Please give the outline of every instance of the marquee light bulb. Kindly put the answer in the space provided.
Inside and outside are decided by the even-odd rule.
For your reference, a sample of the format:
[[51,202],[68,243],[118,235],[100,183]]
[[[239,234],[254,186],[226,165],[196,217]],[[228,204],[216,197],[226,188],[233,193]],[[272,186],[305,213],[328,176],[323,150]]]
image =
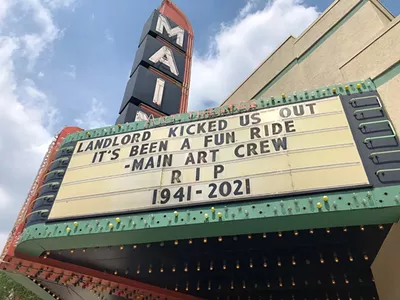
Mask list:
[[267,236],[267,234],[265,233],[263,233],[263,238],[266,238]]
[[323,196],[324,203],[325,202],[329,201],[328,200],[328,196],[324,195],[326,196]]
[[68,233],[72,230],[68,227],[66,229],[67,234]]
[[193,243],[192,239],[189,239],[188,243],[191,244]]
[[177,217],[178,217],[179,214],[178,211],[174,211],[174,216]]
[[209,217],[209,215],[208,214],[204,214],[204,218],[207,220]]
[[223,240],[221,236],[219,238],[218,236],[218,241],[221,242],[223,241],[221,240]]
[[113,224],[111,223],[107,226],[111,229],[113,228]]
[[222,219],[222,213],[220,212],[219,211],[217,215],[219,219]]
[[322,205],[319,201],[317,204],[317,208],[320,209],[322,208]]
[[121,221],[121,220],[118,216],[116,219],[116,223],[120,223]]
[[214,213],[215,212],[215,208],[213,207],[211,207],[211,212]]
[[76,228],[78,226],[78,222],[74,222],[73,224]]
[[204,238],[203,241],[203,243],[207,243],[207,238]]

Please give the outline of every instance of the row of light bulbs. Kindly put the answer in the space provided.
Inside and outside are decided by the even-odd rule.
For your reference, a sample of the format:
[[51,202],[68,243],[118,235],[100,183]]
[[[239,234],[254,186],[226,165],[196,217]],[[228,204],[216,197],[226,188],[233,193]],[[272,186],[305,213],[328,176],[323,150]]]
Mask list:
[[60,300],[60,297],[56,295],[57,294],[51,292],[51,290],[46,287],[47,286],[42,285],[39,281],[32,277],[33,276],[28,275],[27,277],[33,282],[40,287],[54,298],[54,299],[59,300]]
[[[257,284],[251,285],[253,286],[248,286],[248,283],[244,280],[241,281],[239,285],[238,282],[233,280],[230,281],[229,286],[230,289],[233,290],[240,287],[243,289],[252,288],[256,289],[261,287],[262,288],[268,288],[280,286],[278,287],[282,288],[288,286],[293,288],[299,283],[295,281],[294,276],[292,276],[289,284],[285,284],[281,277],[278,277],[275,283],[271,284],[271,281],[267,281],[261,285]],[[213,288],[219,290],[223,289],[221,284],[213,285],[211,281],[208,281],[207,286],[207,290],[212,290]],[[337,284],[339,279],[330,274],[330,282],[333,286]],[[340,281],[346,284],[351,284],[346,274],[344,274]],[[202,284],[199,281],[195,285],[198,292],[201,288]],[[187,280],[185,286],[185,291],[189,291],[190,284]],[[304,281],[304,286],[307,286],[311,283],[307,280]],[[175,291],[179,291],[179,284],[175,284]],[[319,278],[316,282],[318,285],[322,285],[322,282]],[[363,284],[364,282],[360,277],[357,283]],[[372,277],[372,283],[374,280]]]
[[[215,269],[216,265],[214,261],[210,261],[208,268],[211,272]],[[322,265],[326,262],[326,259],[320,252],[319,257],[319,261]],[[269,265],[266,257],[263,258],[262,267],[266,269]],[[248,266],[251,270],[255,265],[252,258],[249,258]],[[223,259],[222,264],[222,270],[227,270],[228,266],[227,261]],[[333,254],[333,260],[335,263],[339,263],[339,258],[335,251]],[[276,262],[276,266],[282,267],[282,260],[277,256]],[[295,256],[292,256],[291,265],[296,266],[298,263]],[[242,268],[239,260],[236,260],[234,268],[238,269]],[[185,262],[183,270],[186,274],[189,270],[189,264]],[[367,253],[362,253],[362,260],[368,261],[369,257]],[[165,273],[166,269],[162,263],[159,269],[159,273]],[[351,252],[348,252],[348,261],[353,262],[354,258]],[[201,263],[197,261],[196,267],[196,271],[201,272]],[[153,266],[150,264],[147,270],[149,274],[153,273]],[[172,265],[171,270],[174,274],[178,270],[176,265]],[[141,267],[139,264],[136,270],[136,274],[141,274]],[[305,262],[306,265],[310,265],[311,263],[310,259],[306,259]],[[130,273],[128,269],[124,272],[126,276]],[[114,271],[114,275],[118,275],[118,271]]]
[[[329,234],[333,231],[329,228],[325,228],[325,232]],[[180,242],[179,240],[176,240],[173,242],[175,246],[179,246]],[[209,238],[204,237],[206,238],[203,238],[203,242],[204,244],[208,243],[209,239]],[[299,231],[295,230],[293,232],[294,237],[295,236],[299,236]],[[217,238],[218,242],[222,242],[224,237],[220,236],[218,237]],[[283,237],[283,232],[277,232],[278,237],[281,238]],[[310,229],[308,230],[309,234],[314,234],[314,229]],[[187,239],[189,245],[193,244],[193,240],[191,239]],[[360,229],[361,231],[365,231],[365,227],[361,224]],[[380,225],[377,227],[381,230],[385,229],[383,225]],[[347,227],[342,227],[343,232],[347,232],[348,231]],[[233,236],[232,240],[236,241],[238,240],[238,236]],[[263,233],[262,236],[265,240],[267,237],[267,233]],[[247,236],[248,239],[252,239],[253,235],[249,234]],[[121,245],[120,248],[121,251],[125,249],[125,246]],[[160,245],[162,248],[165,244],[166,243],[162,242],[161,241]],[[75,251],[75,249],[71,249],[70,252],[72,255]],[[149,248],[151,247],[151,244],[146,244],[146,247]],[[137,248],[137,245],[133,245],[132,248],[135,249]],[[86,249],[82,249],[82,252],[86,253]],[[43,257],[47,259],[47,256]],[[48,255],[51,253],[49,252],[46,253],[50,253],[46,255]]]

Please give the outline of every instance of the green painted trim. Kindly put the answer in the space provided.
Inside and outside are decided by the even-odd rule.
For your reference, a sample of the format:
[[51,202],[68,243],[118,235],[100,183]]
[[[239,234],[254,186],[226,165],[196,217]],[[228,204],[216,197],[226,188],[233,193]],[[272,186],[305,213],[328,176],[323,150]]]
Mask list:
[[395,77],[399,75],[400,75],[400,59],[399,61],[389,68],[379,75],[373,80],[375,85],[377,88],[381,86],[387,82],[391,80]]
[[33,282],[28,278],[22,275],[16,273],[8,272],[3,271],[6,275],[32,292],[42,299],[45,300],[52,300],[56,299],[52,296],[42,288]]
[[136,213],[136,214],[78,220],[45,224],[38,224],[26,227],[15,250],[32,256],[39,256],[45,251],[65,249],[83,248],[156,242],[168,240],[221,236],[254,233],[272,232],[318,228],[391,223],[398,221],[400,214],[400,185],[382,188],[369,188],[338,191],[323,194],[294,196],[243,202],[215,204],[214,208],[209,206],[182,208],[176,210],[177,216],[174,210]]
[[[245,112],[242,106],[246,106],[250,102],[243,102],[243,105],[227,105],[196,112],[186,113],[169,116],[162,118],[157,118],[151,123],[146,125],[146,121],[135,122],[83,131],[73,133],[67,136],[63,141],[61,148],[65,144],[72,141],[86,140],[101,137],[110,136],[118,134],[131,132],[169,125],[177,125],[189,122],[205,120],[218,117],[234,115]],[[263,97],[254,101],[256,107],[251,110],[255,111],[261,109],[308,101],[316,100],[330,96],[353,94],[377,90],[371,79],[366,80],[334,85],[308,90],[295,94],[281,95],[267,99]],[[360,88],[356,88],[359,83]],[[212,111],[212,116],[209,115]]]
[[308,57],[321,45],[341,27],[345,23],[356,13],[360,10],[359,9],[369,0],[361,0],[358,4],[353,7],[347,14],[334,25],[321,37],[313,44],[306,51],[293,61],[287,66],[276,76],[272,80],[268,82],[266,86],[261,89],[252,99],[256,99],[260,97],[272,86],[287,73],[297,64],[299,64],[305,60]]

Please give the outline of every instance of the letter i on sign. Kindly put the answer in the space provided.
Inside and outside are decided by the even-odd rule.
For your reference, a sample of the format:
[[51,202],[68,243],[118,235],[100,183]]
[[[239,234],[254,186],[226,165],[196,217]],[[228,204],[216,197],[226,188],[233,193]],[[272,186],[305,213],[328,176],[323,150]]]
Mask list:
[[200,179],[200,168],[196,168],[196,179],[194,180],[199,181]]

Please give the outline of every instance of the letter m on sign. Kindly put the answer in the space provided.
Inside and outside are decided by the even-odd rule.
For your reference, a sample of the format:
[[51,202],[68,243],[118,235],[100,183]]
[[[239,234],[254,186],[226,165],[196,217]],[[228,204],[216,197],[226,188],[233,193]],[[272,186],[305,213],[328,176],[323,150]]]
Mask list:
[[180,46],[181,47],[183,47],[184,37],[184,29],[179,26],[174,27],[176,28],[171,28],[171,27],[166,17],[160,14],[158,17],[156,28],[156,31],[162,34],[164,29],[169,37],[171,38],[175,36],[176,36],[176,44]]

